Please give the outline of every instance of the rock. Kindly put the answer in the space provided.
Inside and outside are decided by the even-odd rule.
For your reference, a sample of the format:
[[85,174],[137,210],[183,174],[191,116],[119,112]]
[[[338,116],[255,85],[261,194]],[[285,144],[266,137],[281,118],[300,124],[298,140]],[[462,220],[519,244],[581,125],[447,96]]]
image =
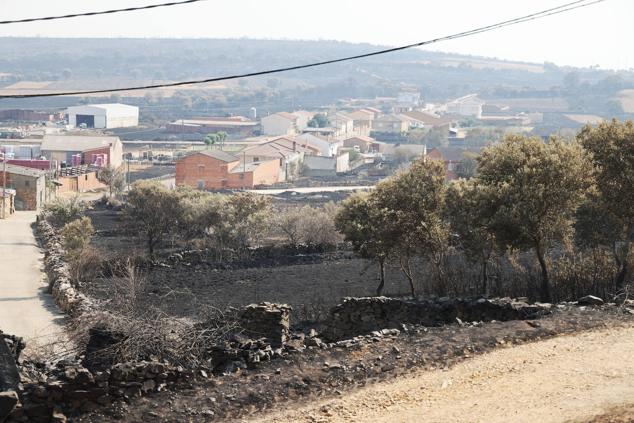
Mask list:
[[588,295],[581,298],[577,301],[577,304],[581,306],[596,306],[603,305],[604,303],[603,299],[600,298],[592,295]]
[[51,417],[50,423],[65,423],[68,421],[67,420],[66,416],[62,413],[58,411],[54,411]]
[[16,406],[18,404],[19,400],[17,393],[14,391],[5,391],[0,393],[0,422],[3,422],[9,416]]

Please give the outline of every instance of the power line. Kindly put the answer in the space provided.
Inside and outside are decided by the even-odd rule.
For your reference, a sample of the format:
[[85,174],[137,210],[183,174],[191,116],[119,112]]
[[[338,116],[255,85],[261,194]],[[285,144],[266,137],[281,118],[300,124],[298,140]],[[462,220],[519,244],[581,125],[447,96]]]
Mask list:
[[48,93],[1,95],[0,99],[9,98],[28,98],[51,97],[118,92],[154,89],[224,81],[291,71],[337,63],[371,57],[405,50],[450,40],[462,38],[490,31],[563,13],[601,3],[608,0],[595,0],[588,2],[584,0],[577,0],[563,5],[527,15],[458,33],[412,44],[351,56],[306,64],[227,76],[177,82],[128,87],[124,88],[102,89]]
[[164,3],[118,9],[115,9],[100,11],[79,13],[55,16],[51,16],[34,18],[29,18],[14,20],[10,20],[0,21],[0,25],[3,25],[19,23],[26,23],[42,21],[47,21],[72,18],[92,16],[118,13],[123,12],[129,12],[181,5],[200,2],[209,0],[184,0],[180,1],[175,1]]

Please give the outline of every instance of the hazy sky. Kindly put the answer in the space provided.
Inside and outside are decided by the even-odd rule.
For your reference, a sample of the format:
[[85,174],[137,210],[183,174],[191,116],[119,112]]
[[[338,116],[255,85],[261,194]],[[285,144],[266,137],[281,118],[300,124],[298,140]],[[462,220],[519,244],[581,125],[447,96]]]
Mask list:
[[[462,31],[566,3],[571,0],[443,0],[439,1],[409,0],[320,0],[316,1],[282,0],[211,0],[205,2],[154,10],[76,19],[0,26],[0,36],[111,37],[168,37],[233,38],[240,37],[286,39],[322,39],[394,45],[407,44]],[[468,38],[435,44],[432,49],[507,59],[539,62],[550,61],[560,65],[589,66],[598,65],[604,68],[634,68],[634,24],[634,0],[609,0],[598,5]],[[0,0],[0,20],[152,4],[163,0]]]

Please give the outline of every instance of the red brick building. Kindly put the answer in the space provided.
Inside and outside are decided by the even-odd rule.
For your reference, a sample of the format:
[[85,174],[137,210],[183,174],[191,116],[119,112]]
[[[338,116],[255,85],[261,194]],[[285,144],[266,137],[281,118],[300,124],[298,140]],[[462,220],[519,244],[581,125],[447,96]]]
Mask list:
[[219,150],[210,150],[196,153],[179,159],[176,163],[176,186],[188,186],[200,189],[232,189],[251,188],[261,185],[268,185],[278,182],[279,170],[279,160],[271,160],[244,164],[239,157]]

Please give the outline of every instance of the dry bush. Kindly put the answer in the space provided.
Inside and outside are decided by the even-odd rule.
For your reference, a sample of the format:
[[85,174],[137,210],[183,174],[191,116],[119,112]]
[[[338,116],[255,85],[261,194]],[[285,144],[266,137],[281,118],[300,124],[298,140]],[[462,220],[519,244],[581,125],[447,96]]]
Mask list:
[[299,209],[295,208],[281,211],[274,220],[272,226],[285,240],[289,245],[294,246],[305,245],[310,247],[325,248],[336,246],[343,241],[342,235],[336,230],[334,218],[336,214],[336,207],[333,203],[329,203],[323,208],[316,208],[309,206],[305,206]]
[[44,213],[51,224],[56,227],[61,227],[68,223],[81,217],[85,212],[87,206],[85,202],[79,199],[79,196],[75,196],[69,199],[59,198],[44,207]]
[[147,281],[132,264],[128,263],[125,277],[113,279],[113,294],[107,305],[108,311],[97,311],[83,314],[72,322],[70,331],[75,342],[81,348],[85,348],[89,341],[91,328],[96,328],[114,335],[117,341],[108,347],[101,350],[90,359],[97,358],[99,362],[112,363],[145,360],[166,360],[173,364],[194,367],[208,360],[210,348],[235,333],[240,331],[235,314],[231,312],[226,313],[212,307],[200,305],[198,316],[202,323],[196,324],[188,319],[181,319],[170,316],[141,300],[146,295]]

